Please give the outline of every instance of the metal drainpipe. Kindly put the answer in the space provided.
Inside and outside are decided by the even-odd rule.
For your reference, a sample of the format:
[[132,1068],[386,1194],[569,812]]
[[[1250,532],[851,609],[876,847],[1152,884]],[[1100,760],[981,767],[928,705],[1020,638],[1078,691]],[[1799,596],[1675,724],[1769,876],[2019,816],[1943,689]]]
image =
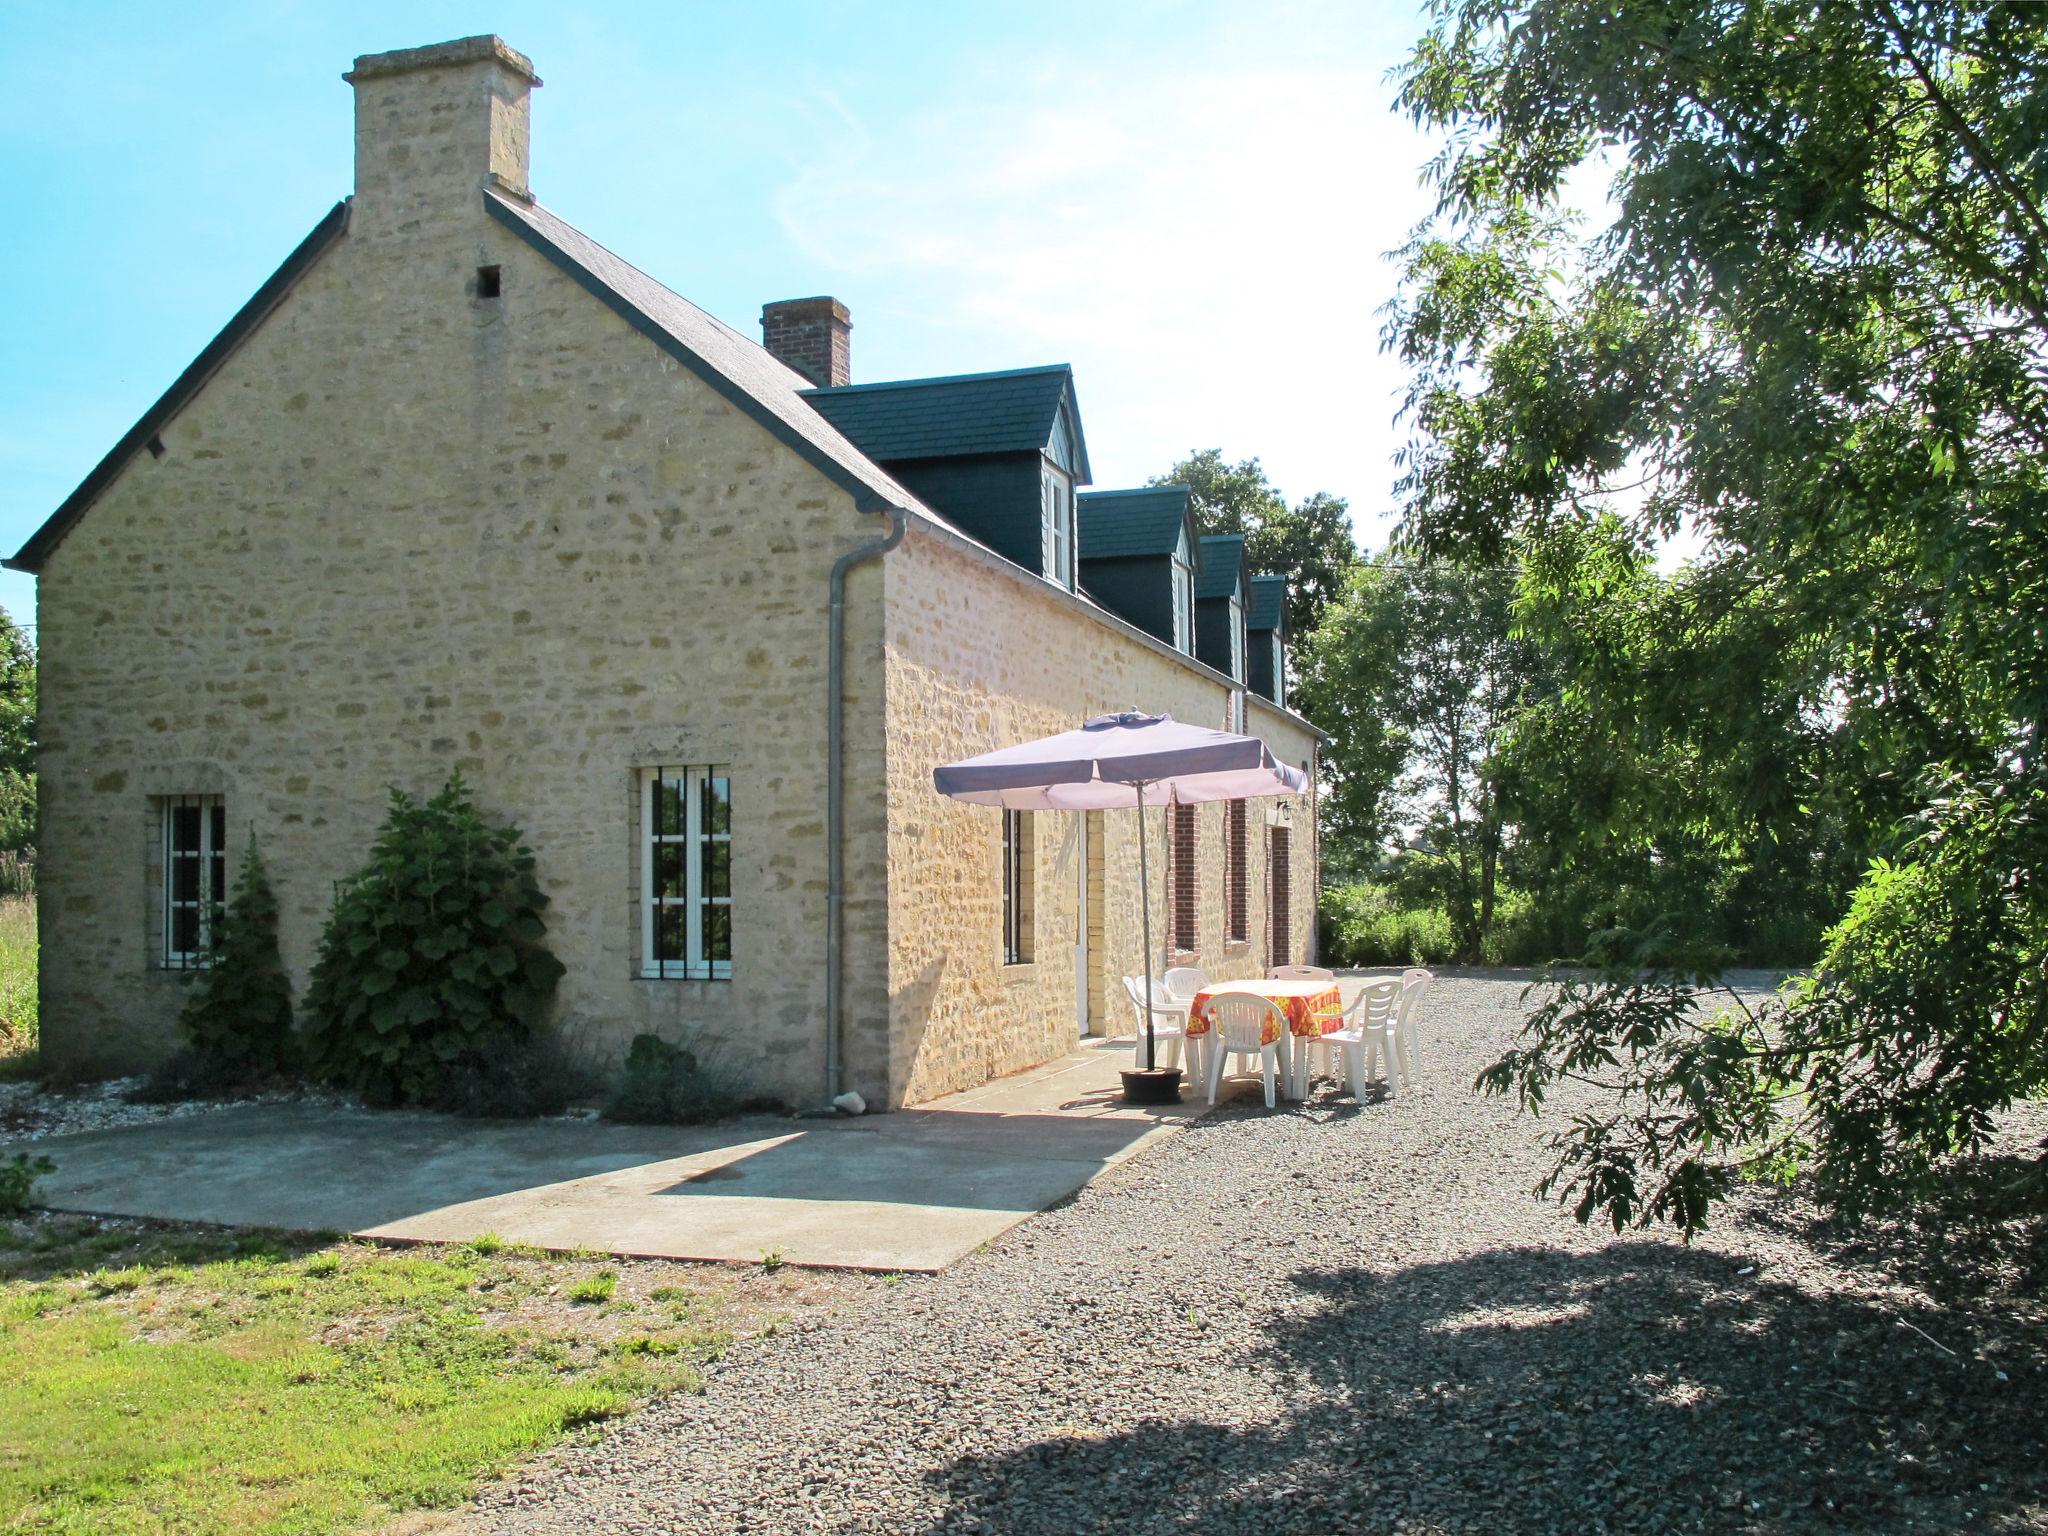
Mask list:
[[892,522],[887,535],[849,550],[838,559],[830,573],[828,681],[828,776],[826,836],[828,845],[827,940],[825,1014],[825,1097],[828,1107],[841,1091],[841,1007],[844,789],[843,778],[845,589],[848,572],[857,564],[881,557],[901,542],[907,527],[907,509],[893,506],[886,509]]

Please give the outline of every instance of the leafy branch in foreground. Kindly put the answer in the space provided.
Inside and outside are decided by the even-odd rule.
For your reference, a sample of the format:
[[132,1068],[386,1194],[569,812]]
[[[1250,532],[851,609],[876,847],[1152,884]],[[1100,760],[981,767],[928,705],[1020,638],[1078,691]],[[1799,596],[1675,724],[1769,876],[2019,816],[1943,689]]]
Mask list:
[[[1389,315],[1388,342],[1410,368],[1403,541],[1421,556],[1492,563],[1516,551],[1536,573],[1517,603],[1562,673],[1554,698],[1519,723],[1504,755],[1503,799],[1546,808],[1556,873],[1602,869],[1624,843],[1642,871],[1725,873],[1729,900],[1786,901],[1827,929],[1814,977],[1748,1017],[1700,979],[1715,969],[1696,928],[1620,912],[1634,932],[1686,934],[1686,946],[1610,947],[1602,975],[1563,986],[1484,1084],[1537,1105],[1569,1076],[1591,1079],[1550,1184],[1585,1217],[1696,1228],[1744,1175],[1810,1173],[1817,1194],[1845,1213],[1924,1198],[1946,1158],[1984,1149],[2004,1108],[2046,1090],[2043,712],[2048,700],[2048,441],[2048,117],[2037,82],[2048,68],[2048,6],[1947,6],[1928,0],[1442,0],[1403,80],[1403,104],[1448,145],[1432,169],[1441,211],[1408,248],[1408,283]],[[1568,211],[1569,190],[1586,170],[1607,180],[1605,227],[1588,232]],[[1618,582],[1682,529],[1697,552],[1667,579]]]

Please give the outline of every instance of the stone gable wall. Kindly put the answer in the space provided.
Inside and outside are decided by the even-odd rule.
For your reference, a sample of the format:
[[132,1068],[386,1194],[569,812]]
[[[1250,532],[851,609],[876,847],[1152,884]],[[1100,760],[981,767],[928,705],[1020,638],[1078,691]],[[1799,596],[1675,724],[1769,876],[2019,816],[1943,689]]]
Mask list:
[[[53,1068],[133,1067],[169,1050],[187,978],[156,969],[161,795],[224,793],[231,844],[258,835],[279,889],[285,958],[302,987],[337,880],[359,865],[392,784],[425,793],[460,768],[487,811],[524,827],[551,899],[550,940],[569,969],[558,1000],[561,1025],[593,1058],[610,1057],[641,1029],[702,1043],[756,1084],[798,1102],[822,1091],[826,580],[835,557],[885,526],[485,214],[472,190],[468,217],[388,218],[350,229],[162,435],[164,457],[138,456],[54,551],[41,577],[43,1040]],[[735,981],[722,983],[638,980],[633,770],[646,764],[729,762],[735,791]],[[847,946],[851,1084],[878,1098],[887,1091],[882,802],[849,802]],[[856,570],[849,599],[848,780],[873,786],[882,773],[881,573]],[[475,298],[474,272],[498,265],[503,296]]]

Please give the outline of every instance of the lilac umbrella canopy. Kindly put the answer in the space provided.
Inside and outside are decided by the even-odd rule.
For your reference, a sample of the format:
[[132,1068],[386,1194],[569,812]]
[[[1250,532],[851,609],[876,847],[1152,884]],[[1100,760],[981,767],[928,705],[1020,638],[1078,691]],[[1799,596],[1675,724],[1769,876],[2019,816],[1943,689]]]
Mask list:
[[[1307,790],[1307,774],[1278,761],[1260,739],[1175,722],[1170,716],[1132,712],[1094,717],[1080,728],[933,769],[935,788],[950,798],[1012,810],[1086,811],[1298,794]],[[1156,1056],[1147,857],[1143,814],[1138,817],[1142,938],[1145,970],[1145,1070],[1125,1077],[1127,1097],[1135,1093],[1134,1078],[1152,1075]]]
[[964,801],[1019,810],[1090,810],[1298,794],[1307,790],[1306,773],[1278,761],[1261,739],[1175,722],[1171,716],[1128,712],[1092,718],[1080,728],[934,769],[934,783],[940,793]]

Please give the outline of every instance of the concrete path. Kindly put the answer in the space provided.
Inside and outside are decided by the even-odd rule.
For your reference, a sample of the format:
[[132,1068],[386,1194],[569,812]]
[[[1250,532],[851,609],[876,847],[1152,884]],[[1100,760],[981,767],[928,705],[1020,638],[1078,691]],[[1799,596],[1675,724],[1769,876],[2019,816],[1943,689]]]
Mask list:
[[1121,1104],[1116,1070],[1130,1062],[1129,1046],[1093,1045],[1069,1058],[910,1110],[849,1120],[805,1120],[760,1116],[701,1128],[627,1127],[592,1121],[500,1122],[298,1105],[253,1106],[136,1127],[55,1138],[37,1144],[59,1166],[38,1184],[40,1200],[57,1209],[240,1225],[339,1231],[392,1240],[464,1241],[485,1232],[551,1249],[585,1248],[631,1256],[752,1261],[774,1252],[787,1262],[888,1271],[936,1271],[1081,1188],[1099,1173],[1196,1116],[1198,1105],[1139,1110]]

